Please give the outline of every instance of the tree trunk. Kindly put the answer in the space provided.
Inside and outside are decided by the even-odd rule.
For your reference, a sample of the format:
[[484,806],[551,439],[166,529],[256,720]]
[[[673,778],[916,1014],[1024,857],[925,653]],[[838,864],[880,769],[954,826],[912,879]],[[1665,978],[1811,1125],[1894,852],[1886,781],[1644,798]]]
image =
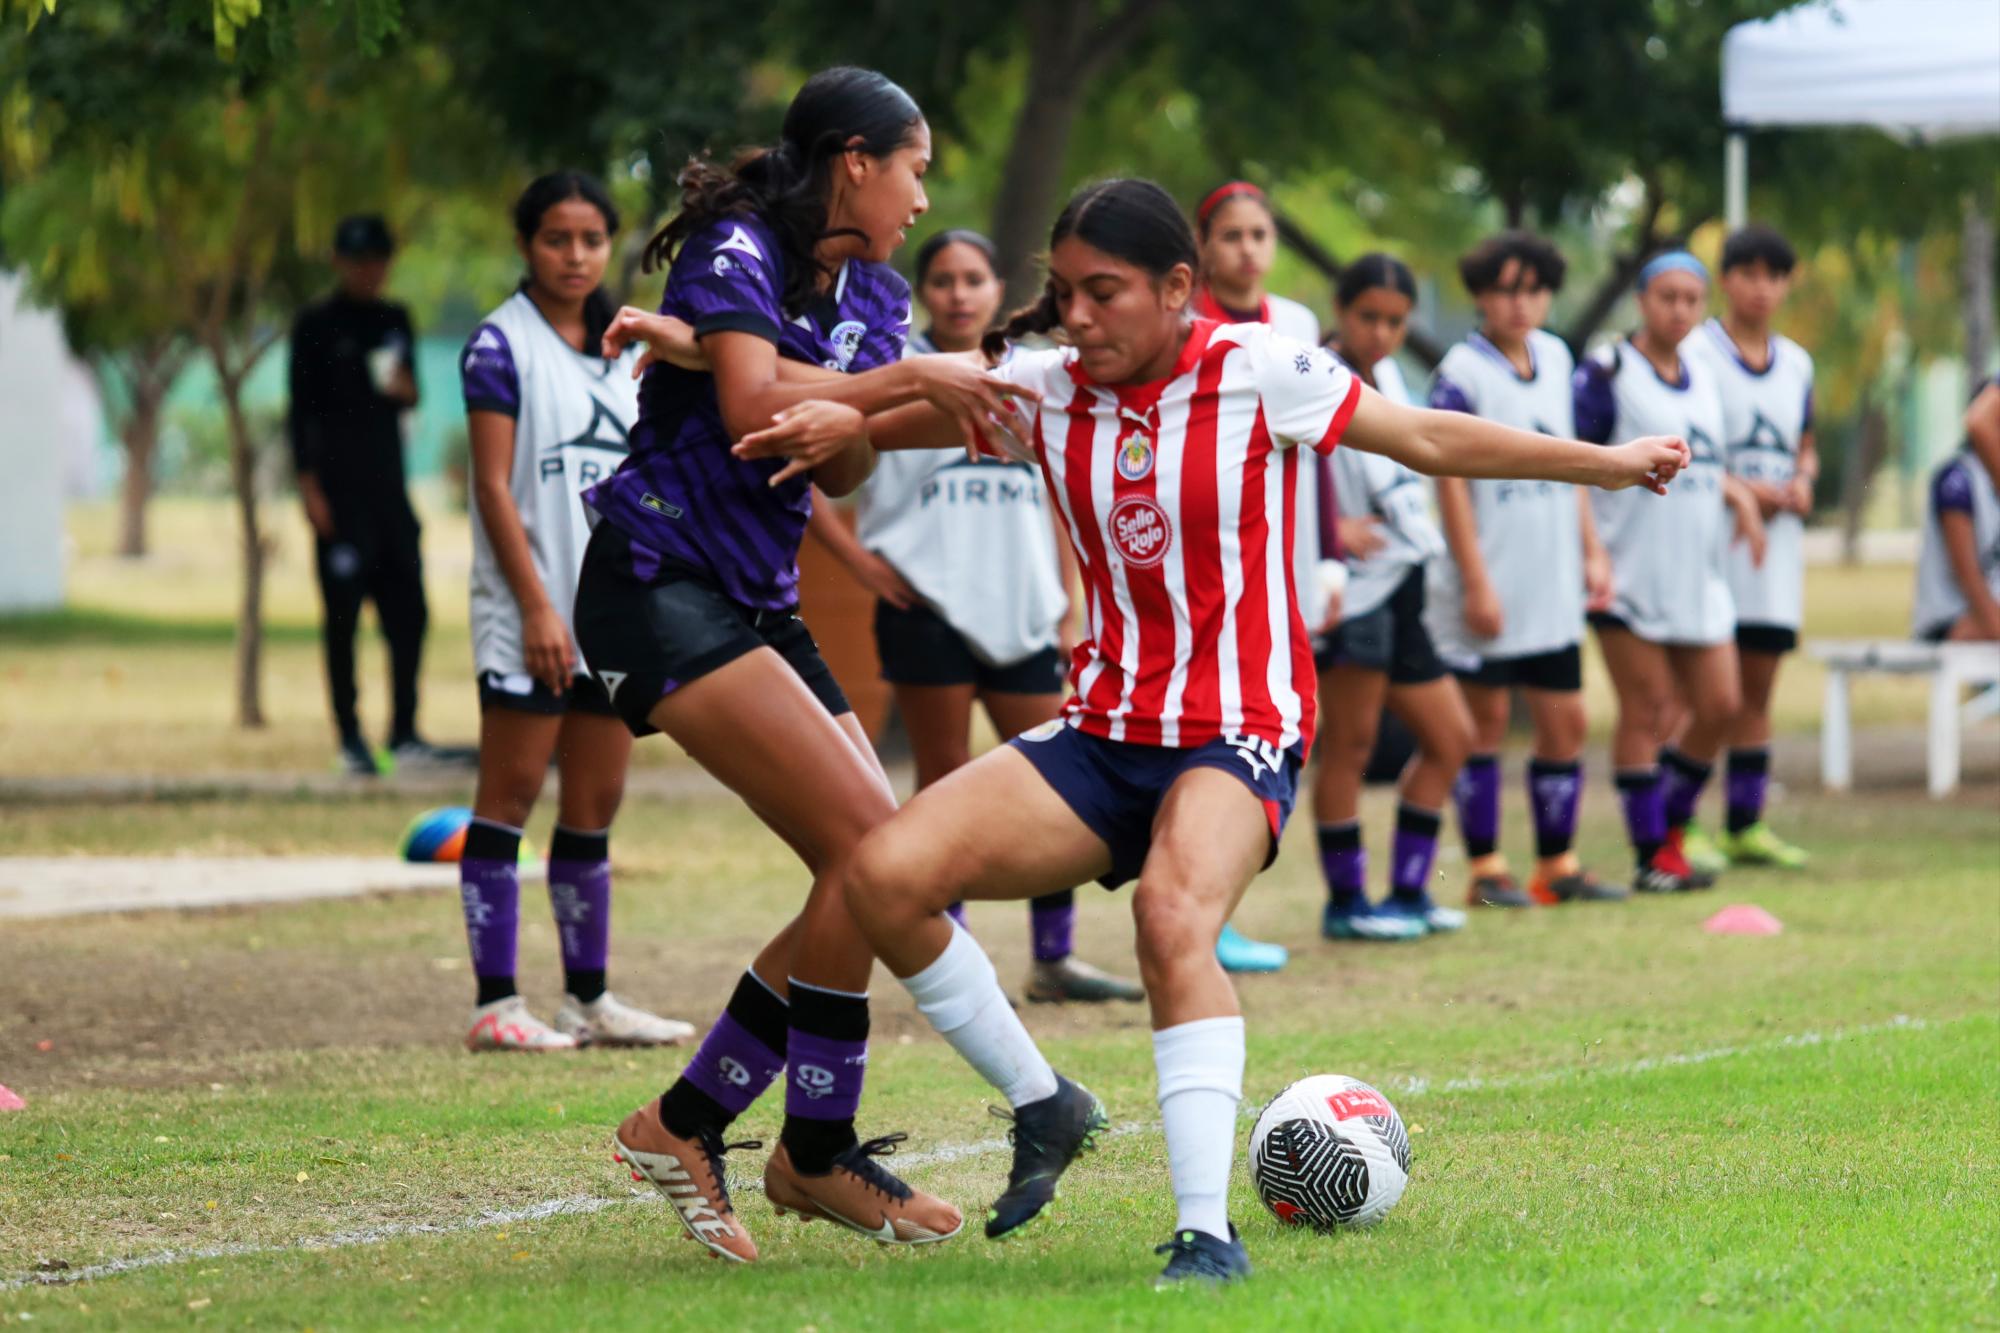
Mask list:
[[145,375],[134,375],[130,389],[132,400],[129,414],[119,433],[125,456],[125,472],[121,488],[119,556],[137,559],[147,554],[147,508],[153,488],[152,467],[155,459],[166,388],[165,383]]
[[1976,382],[1990,372],[1995,338],[1995,313],[1994,234],[1992,220],[1984,213],[1976,196],[1968,193],[1963,200],[1961,283],[1965,332],[1965,359],[1969,377]]
[[1055,1],[1031,5],[1026,21],[1030,39],[1028,75],[1024,98],[1015,122],[995,202],[992,229],[1009,310],[1033,302],[1041,288],[1034,259],[1042,247],[1061,187],[1072,127],[1086,91],[1079,74],[1077,55],[1090,26],[1092,6]]
[[238,510],[241,565],[239,607],[234,652],[234,671],[237,726],[257,730],[267,725],[261,702],[262,595],[267,550],[261,530],[257,489],[257,449],[240,399],[245,373],[229,374],[221,354],[214,357],[225,408],[230,440],[231,475]]

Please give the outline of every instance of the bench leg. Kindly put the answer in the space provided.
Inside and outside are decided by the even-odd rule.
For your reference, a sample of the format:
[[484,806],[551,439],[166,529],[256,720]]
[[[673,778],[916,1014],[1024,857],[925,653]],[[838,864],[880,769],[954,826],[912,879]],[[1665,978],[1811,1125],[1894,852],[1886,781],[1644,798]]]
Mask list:
[[1960,773],[1960,682],[1948,666],[1941,666],[1932,678],[1927,741],[1928,791],[1933,798],[1941,798],[1957,790]]
[[1828,791],[1845,792],[1852,788],[1851,722],[1848,678],[1845,670],[1833,667],[1828,669],[1822,727],[1821,764],[1823,785]]

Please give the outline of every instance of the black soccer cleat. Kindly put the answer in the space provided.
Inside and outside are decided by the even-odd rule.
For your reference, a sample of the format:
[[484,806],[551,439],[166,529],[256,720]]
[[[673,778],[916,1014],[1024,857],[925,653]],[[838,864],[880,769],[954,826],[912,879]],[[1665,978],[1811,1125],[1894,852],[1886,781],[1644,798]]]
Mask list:
[[1058,1089],[1051,1096],[1012,1110],[991,1107],[993,1115],[1013,1122],[1008,1136],[1015,1150],[1007,1188],[988,1211],[985,1227],[987,1237],[999,1240],[1040,1216],[1056,1195],[1057,1181],[1079,1153],[1097,1146],[1097,1136],[1108,1126],[1108,1117],[1100,1101],[1085,1088],[1057,1075]]
[[1155,1290],[1162,1290],[1194,1283],[1218,1285],[1249,1276],[1252,1270],[1236,1227],[1231,1222],[1227,1240],[1194,1230],[1179,1230],[1169,1242],[1156,1247],[1155,1254],[1170,1254],[1167,1265],[1154,1282]]

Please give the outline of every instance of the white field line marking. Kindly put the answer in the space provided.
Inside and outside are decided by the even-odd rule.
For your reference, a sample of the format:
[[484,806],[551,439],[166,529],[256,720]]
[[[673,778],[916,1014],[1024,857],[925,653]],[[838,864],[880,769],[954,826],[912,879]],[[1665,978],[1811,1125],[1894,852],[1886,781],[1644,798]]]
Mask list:
[[[0,1282],[0,1292],[35,1285],[63,1285],[165,1266],[293,1251],[315,1251],[372,1245],[407,1236],[446,1235],[565,1217],[591,1215],[614,1207],[660,1203],[656,1192],[635,1190],[622,1197],[579,1194],[507,1210],[492,1210],[450,1223],[391,1223],[307,1237],[280,1244],[246,1242],[187,1249],[171,1249],[52,1272],[33,1272]],[[1884,1022],[1821,1031],[1811,1030],[1765,1040],[1645,1058],[1601,1066],[1581,1065],[1515,1075],[1473,1076],[1440,1080],[1409,1076],[1383,1081],[1400,1098],[1550,1085],[1582,1077],[1627,1077],[1772,1051],[1821,1046],[1880,1034],[1918,1031],[1967,1021],[1962,1017],[1938,1023],[1899,1014]],[[1006,1153],[1008,1141],[996,1138],[896,1155],[890,1164],[904,1170]],[[1155,1121],[1130,1121],[1111,1125],[1108,1136],[1121,1137],[1157,1129]],[[731,1179],[732,1192],[760,1191],[761,1179],[746,1176]],[[1246,1103],[1244,1116],[1252,1119],[1257,1111]]]

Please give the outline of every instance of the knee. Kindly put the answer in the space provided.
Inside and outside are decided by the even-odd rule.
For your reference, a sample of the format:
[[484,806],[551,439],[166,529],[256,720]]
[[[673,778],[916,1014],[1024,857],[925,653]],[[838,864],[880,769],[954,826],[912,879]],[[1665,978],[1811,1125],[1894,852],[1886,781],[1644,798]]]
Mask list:
[[931,859],[912,837],[885,825],[863,837],[846,864],[843,885],[850,913],[870,937],[943,908],[956,898],[933,902],[946,887],[941,885]]
[[1473,753],[1478,738],[1469,721],[1463,726],[1440,724],[1426,733],[1422,749],[1424,757],[1428,762],[1456,773]]
[[1357,774],[1364,772],[1372,755],[1376,738],[1374,728],[1343,729],[1328,737],[1328,762],[1346,773]]
[[1694,710],[1696,721],[1705,728],[1720,729],[1734,722],[1744,712],[1744,700],[1739,684],[1732,680],[1721,684],[1706,697],[1698,702]]
[[1192,964],[1212,963],[1217,935],[1222,924],[1216,915],[1171,886],[1142,880],[1133,898],[1137,958],[1147,988],[1154,993],[1163,993],[1175,972]]

